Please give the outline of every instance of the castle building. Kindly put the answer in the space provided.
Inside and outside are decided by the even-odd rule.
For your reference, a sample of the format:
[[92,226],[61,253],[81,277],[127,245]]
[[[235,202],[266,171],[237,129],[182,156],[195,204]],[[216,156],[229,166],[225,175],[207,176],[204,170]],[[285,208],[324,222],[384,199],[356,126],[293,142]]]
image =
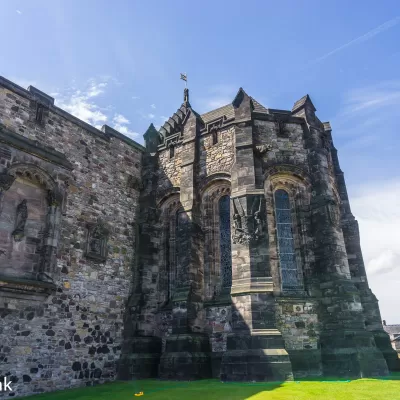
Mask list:
[[382,325],[378,302],[369,287],[361,251],[358,225],[352,213],[329,122],[321,123],[308,94],[296,102],[291,111],[266,108],[240,89],[231,104],[201,115],[192,109],[186,88],[183,103],[158,131],[152,124],[144,135],[144,147],[106,125],[100,131],[55,106],[53,98],[31,86],[26,90],[0,76],[0,375],[11,378],[16,396],[122,379],[155,377],[186,380],[216,377],[224,381],[271,381],[316,376],[364,377],[385,375],[398,368],[398,358]]

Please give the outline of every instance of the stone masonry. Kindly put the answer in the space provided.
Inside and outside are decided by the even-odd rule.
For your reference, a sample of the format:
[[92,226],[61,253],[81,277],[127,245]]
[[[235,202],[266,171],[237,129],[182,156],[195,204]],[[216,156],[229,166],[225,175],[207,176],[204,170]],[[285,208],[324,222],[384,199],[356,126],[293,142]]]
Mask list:
[[26,90],[0,76],[0,375],[12,380],[15,396],[100,383],[116,379],[153,378],[189,380],[214,377],[226,381],[277,381],[310,376],[364,377],[385,375],[398,368],[398,358],[381,323],[378,302],[369,287],[361,252],[358,226],[352,214],[329,123],[320,123],[308,94],[296,102],[291,111],[267,109],[241,89],[231,104],[199,116],[189,103],[189,91],[185,88],[183,104],[158,131],[152,124],[145,134],[145,148],[106,125],[99,131],[55,106],[54,99],[32,86]]

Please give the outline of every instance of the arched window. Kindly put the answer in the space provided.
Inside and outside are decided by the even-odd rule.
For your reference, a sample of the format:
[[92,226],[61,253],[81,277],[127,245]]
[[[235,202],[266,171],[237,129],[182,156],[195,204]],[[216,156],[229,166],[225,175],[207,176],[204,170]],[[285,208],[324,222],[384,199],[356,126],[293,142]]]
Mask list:
[[222,180],[217,180],[214,184],[207,187],[202,196],[202,226],[205,234],[204,241],[204,292],[206,300],[210,300],[222,298],[230,292],[232,277],[231,242],[230,211],[230,187],[229,182]]
[[230,197],[227,195],[220,197],[219,204],[219,219],[220,241],[220,254],[221,284],[221,288],[230,287],[232,282],[232,268],[231,245],[230,208]]
[[295,250],[293,233],[291,209],[289,195],[286,191],[282,189],[275,190],[275,210],[276,214],[277,236],[279,260],[282,286],[282,289],[296,289],[300,287]]
[[170,218],[167,230],[166,245],[166,261],[167,277],[166,275],[167,283],[167,301],[171,300],[173,296],[176,278],[177,263],[178,257],[178,249],[177,242],[178,244],[179,221],[179,214],[178,210],[174,210]]

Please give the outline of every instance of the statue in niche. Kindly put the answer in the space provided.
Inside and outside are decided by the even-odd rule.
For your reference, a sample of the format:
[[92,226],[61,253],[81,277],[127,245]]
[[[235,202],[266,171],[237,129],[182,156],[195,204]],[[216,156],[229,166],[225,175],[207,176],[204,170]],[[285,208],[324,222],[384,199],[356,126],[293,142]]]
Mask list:
[[93,259],[97,261],[104,262],[107,258],[108,240],[109,230],[106,224],[103,221],[99,220],[96,224],[89,227],[88,234],[87,246],[86,257]]
[[12,234],[13,237],[16,242],[20,242],[23,238],[25,234],[24,232],[25,230],[25,226],[28,215],[27,205],[27,201],[25,198],[17,207],[16,215],[15,228]]

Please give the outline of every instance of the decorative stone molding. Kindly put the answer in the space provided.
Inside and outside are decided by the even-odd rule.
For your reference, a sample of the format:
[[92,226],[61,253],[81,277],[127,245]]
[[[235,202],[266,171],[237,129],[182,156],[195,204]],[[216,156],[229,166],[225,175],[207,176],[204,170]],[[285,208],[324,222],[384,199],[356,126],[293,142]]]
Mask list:
[[262,145],[258,145],[254,147],[254,153],[259,156],[262,156],[267,152],[272,150],[272,145],[270,144],[266,144]]
[[307,171],[300,167],[296,165],[292,164],[280,164],[278,165],[272,165],[265,169],[264,174],[265,179],[273,180],[272,179],[274,175],[279,175],[281,176],[286,175],[288,179],[301,179],[307,186],[311,186],[311,180]]
[[109,227],[105,222],[100,219],[98,219],[97,223],[93,224],[88,224],[88,232],[86,250],[86,257],[94,260],[100,262],[105,262],[107,258],[108,246],[108,238],[110,231]]

